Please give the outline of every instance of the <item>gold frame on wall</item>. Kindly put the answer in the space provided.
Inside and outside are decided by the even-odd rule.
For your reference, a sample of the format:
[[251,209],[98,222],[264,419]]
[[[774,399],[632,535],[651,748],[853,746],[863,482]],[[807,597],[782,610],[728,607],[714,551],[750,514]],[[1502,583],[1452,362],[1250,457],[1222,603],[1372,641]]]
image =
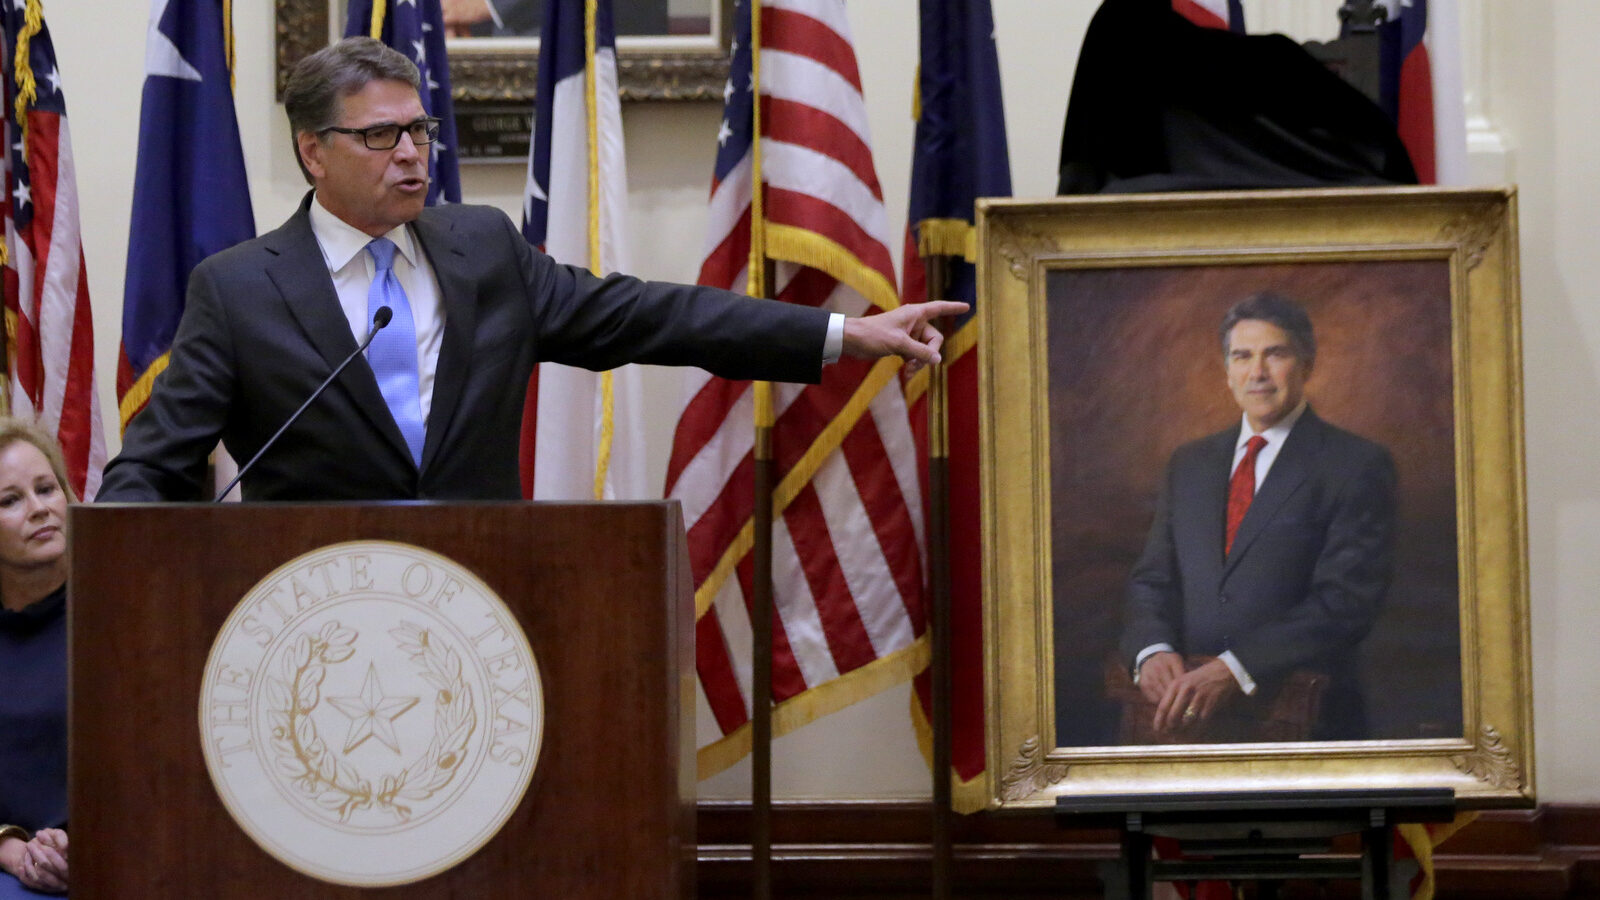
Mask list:
[[[622,100],[720,100],[728,72],[727,36],[725,32],[708,36],[704,42],[673,40],[670,48],[630,49],[624,39],[618,55],[618,77]],[[496,39],[454,42],[450,49],[451,87],[457,102],[533,102],[537,81],[536,39]],[[276,95],[280,100],[288,73],[299,60],[329,43],[332,4],[341,0],[276,0]],[[722,23],[731,22],[731,0],[715,0]]]
[[[981,336],[981,412],[987,784],[990,809],[1049,808],[1057,797],[1162,792],[1448,786],[1467,807],[1531,804],[1535,794],[1529,639],[1516,204],[1514,190],[1383,188],[1175,194],[980,202],[978,223]],[[1052,413],[1046,281],[1055,273],[1101,270],[1144,272],[1155,268],[1359,265],[1418,260],[1447,274],[1448,310],[1438,309],[1449,347],[1440,347],[1449,386],[1439,400],[1453,420],[1454,507],[1460,674],[1459,733],[1401,739],[1216,744],[1062,745],[1057,732],[1058,647],[1056,595],[1051,531],[1067,524],[1052,486]]]

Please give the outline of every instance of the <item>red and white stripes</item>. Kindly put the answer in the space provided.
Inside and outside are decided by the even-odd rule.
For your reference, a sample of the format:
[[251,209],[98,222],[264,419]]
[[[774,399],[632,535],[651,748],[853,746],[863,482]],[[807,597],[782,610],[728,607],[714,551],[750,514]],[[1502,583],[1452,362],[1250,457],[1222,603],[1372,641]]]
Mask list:
[[1229,0],[1173,0],[1172,9],[1196,24],[1205,27],[1229,31],[1233,26]]
[[[915,449],[895,364],[845,360],[826,368],[820,386],[774,385],[774,454],[779,474],[774,499],[774,730],[780,734],[910,676],[927,656],[922,642],[923,528]],[[754,239],[777,264],[775,297],[857,316],[896,304],[887,215],[874,169],[860,83],[842,3],[832,0],[764,2],[759,13],[760,180],[766,187],[760,218],[751,211],[757,161],[748,130],[753,104],[750,48],[736,49],[711,205],[711,226],[700,282],[744,290]],[[738,760],[748,746],[750,626],[746,604],[751,578],[753,402],[751,385],[702,375],[690,385],[668,468],[667,493],[683,502],[697,595],[697,653],[702,696],[718,727],[701,753],[700,772],[707,776]]]
[[[107,457],[95,384],[92,318],[81,240],[75,167],[66,117],[30,106],[27,110],[26,148],[27,174],[23,176],[7,164],[5,307],[16,338],[8,361],[11,414],[33,420],[58,439],[64,452],[69,480],[80,498],[93,499]],[[19,141],[17,122],[6,115],[6,145]]]

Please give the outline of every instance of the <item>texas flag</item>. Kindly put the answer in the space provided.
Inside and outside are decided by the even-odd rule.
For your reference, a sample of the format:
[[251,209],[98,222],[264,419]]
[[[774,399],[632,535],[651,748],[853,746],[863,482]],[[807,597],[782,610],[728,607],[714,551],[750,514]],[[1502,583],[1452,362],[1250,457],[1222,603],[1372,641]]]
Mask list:
[[[629,269],[623,237],[627,214],[627,184],[612,13],[609,0],[547,0],[542,28],[534,129],[530,146],[522,230],[526,239],[559,262],[585,267],[600,275]],[[548,363],[539,365],[530,381],[524,412],[521,458],[524,495],[540,500],[643,499],[658,496],[646,481],[642,426],[643,391],[641,370],[632,365],[601,373]]]
[[1392,119],[1410,155],[1421,184],[1461,184],[1466,182],[1466,145],[1459,31],[1456,4],[1443,3],[1430,10],[1427,0],[1379,0],[1388,17],[1379,28],[1380,50],[1380,105]]
[[153,0],[146,38],[146,60],[124,291],[121,351],[118,372],[118,393],[123,428],[146,405],[155,377],[166,368],[174,335],[183,313],[189,272],[204,258],[255,236],[255,225],[233,95],[232,31],[227,6],[220,0]]
[[1172,9],[1195,24],[1204,27],[1230,31],[1237,34],[1245,34],[1243,10],[1240,0],[1172,0]]

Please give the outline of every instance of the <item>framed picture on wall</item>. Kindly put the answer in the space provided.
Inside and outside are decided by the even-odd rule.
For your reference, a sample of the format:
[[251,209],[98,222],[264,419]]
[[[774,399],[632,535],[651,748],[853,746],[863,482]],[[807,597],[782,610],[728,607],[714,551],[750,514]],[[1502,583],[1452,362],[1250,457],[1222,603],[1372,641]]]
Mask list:
[[[727,78],[732,0],[616,0],[612,7],[618,38],[618,77],[623,100],[721,100],[723,84]],[[449,48],[452,90],[457,104],[531,104],[537,85],[538,28],[543,0],[442,0],[447,23],[452,22]],[[281,97],[287,74],[300,59],[323,47],[343,32],[345,0],[276,0],[277,93]]]
[[1531,803],[1533,791],[1515,196],[1511,191],[1391,188],[1121,196],[985,202],[979,217],[986,666],[992,807],[1048,806],[1060,795],[1359,787],[1452,787],[1463,806]]

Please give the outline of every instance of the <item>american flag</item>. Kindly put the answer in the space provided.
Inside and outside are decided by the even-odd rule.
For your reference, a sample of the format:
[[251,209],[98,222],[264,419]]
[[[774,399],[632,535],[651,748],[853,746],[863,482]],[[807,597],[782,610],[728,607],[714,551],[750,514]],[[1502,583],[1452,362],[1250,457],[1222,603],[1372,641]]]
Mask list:
[[417,65],[422,79],[420,98],[426,114],[441,119],[439,137],[430,144],[430,183],[426,204],[434,205],[440,202],[459,203],[461,198],[458,161],[455,151],[457,137],[440,0],[350,0],[347,10],[345,36],[371,36],[403,54]]
[[[773,731],[779,735],[909,677],[927,665],[923,601],[923,530],[915,448],[895,362],[846,360],[826,368],[821,386],[773,385],[773,453],[778,471],[774,505]],[[896,306],[887,217],[874,169],[857,66],[841,0],[766,0],[758,10],[739,2],[710,202],[710,226],[700,283],[743,290],[763,255],[776,261],[775,297],[855,315]],[[720,772],[749,751],[751,625],[745,604],[751,591],[753,394],[751,383],[723,381],[700,372],[679,421],[667,475],[667,495],[682,500],[696,590],[698,683],[718,733],[698,754],[701,777]],[[759,48],[752,44],[752,17],[758,21]],[[758,93],[761,141],[754,136]]]
[[[609,0],[549,0],[544,8],[534,129],[530,145],[522,230],[527,240],[560,262],[583,266],[601,275],[630,269],[622,236],[627,219],[627,184],[612,13]],[[538,366],[530,381],[524,411],[521,459],[524,496],[544,500],[641,499],[655,495],[646,480],[643,435],[643,388],[640,368],[630,365],[603,374],[547,362]]]
[[1198,26],[1231,31],[1238,34],[1245,34],[1244,18],[1241,0],[1172,0],[1172,9]]
[[[978,384],[974,205],[977,197],[1009,196],[1011,185],[997,49],[990,0],[921,0],[920,11],[919,105],[913,159],[902,296],[907,303],[927,299],[922,253],[951,256],[944,298],[973,304],[944,346],[948,440],[948,551],[951,618],[951,763],[955,776],[951,797],[953,809],[968,814],[986,806],[984,733],[981,553],[981,528],[979,511]],[[918,676],[913,718],[924,753],[933,763],[931,673]],[[924,439],[927,421],[926,369],[907,384],[913,425]]]
[[81,241],[76,176],[61,77],[38,0],[0,0],[3,40],[5,163],[5,197],[0,209],[5,221],[4,299],[6,322],[7,393],[12,415],[35,420],[62,444],[72,489],[87,501],[97,492],[106,456],[96,385],[91,311]]

